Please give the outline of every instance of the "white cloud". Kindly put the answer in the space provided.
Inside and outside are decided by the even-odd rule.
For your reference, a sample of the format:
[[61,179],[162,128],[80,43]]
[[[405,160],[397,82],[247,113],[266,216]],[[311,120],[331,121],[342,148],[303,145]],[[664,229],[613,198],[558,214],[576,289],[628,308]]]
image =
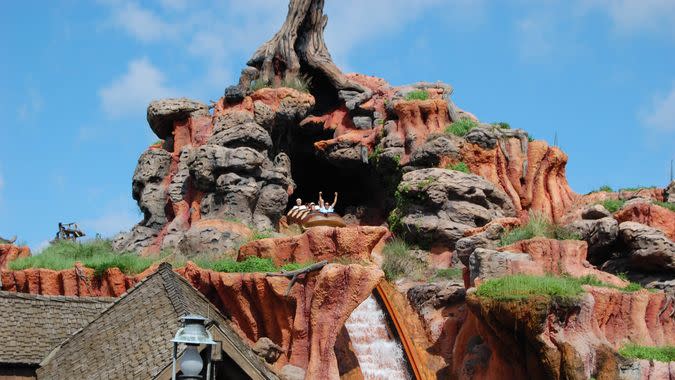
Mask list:
[[543,59],[549,56],[553,50],[553,44],[551,39],[553,24],[552,20],[548,17],[537,14],[528,17],[517,22],[518,47],[521,58],[527,61],[534,61]]
[[674,81],[670,90],[667,94],[654,97],[652,103],[642,115],[642,119],[647,126],[658,131],[664,131],[675,132],[675,81]]
[[127,72],[107,86],[99,90],[99,95],[101,99],[102,108],[109,116],[118,118],[129,115],[136,115],[143,114],[144,109],[150,101],[154,99],[173,96],[178,92],[173,89],[165,85],[165,75],[146,58],[142,58],[131,61],[128,66]]
[[642,31],[647,31],[659,33],[665,32],[675,38],[675,1],[671,0],[580,0],[580,5],[583,10],[599,10],[608,14],[612,20],[617,30],[622,33],[630,33]]
[[120,27],[132,36],[143,42],[150,42],[159,40],[174,36],[177,30],[170,24],[165,22],[156,14],[150,10],[139,6],[135,3],[130,2],[120,4],[114,7],[112,18],[114,24]]

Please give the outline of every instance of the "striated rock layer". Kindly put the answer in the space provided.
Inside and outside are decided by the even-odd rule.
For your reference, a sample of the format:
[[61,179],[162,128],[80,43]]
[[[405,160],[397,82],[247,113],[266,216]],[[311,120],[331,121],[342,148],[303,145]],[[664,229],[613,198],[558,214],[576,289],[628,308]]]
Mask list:
[[473,173],[477,174],[487,179],[508,195],[516,209],[520,212],[530,210],[539,212],[547,216],[554,222],[559,222],[573,204],[577,196],[569,187],[565,174],[565,167],[568,157],[558,147],[551,147],[544,141],[539,140],[530,142],[517,138],[507,138],[502,140],[493,147],[466,143],[462,149],[462,157]]
[[293,262],[305,263],[315,261],[341,259],[356,261],[370,261],[372,257],[377,260],[386,241],[392,234],[384,227],[362,227],[357,226],[344,228],[332,227],[318,227],[310,228],[300,235],[282,238],[270,238],[253,241],[242,246],[239,251],[238,261],[252,256],[272,259],[276,265],[282,265]]

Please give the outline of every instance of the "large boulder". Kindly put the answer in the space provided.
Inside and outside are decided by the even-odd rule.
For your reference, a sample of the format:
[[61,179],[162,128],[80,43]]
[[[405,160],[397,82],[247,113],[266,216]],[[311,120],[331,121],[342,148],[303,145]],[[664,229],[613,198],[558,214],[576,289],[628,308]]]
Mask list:
[[604,217],[599,219],[581,220],[576,221],[567,226],[568,229],[578,234],[584,240],[588,243],[588,261],[598,264],[608,259],[613,252],[613,247],[618,237],[619,227],[619,223],[611,217]]
[[208,106],[200,102],[186,98],[171,98],[152,101],[147,109],[147,120],[152,130],[160,139],[164,139],[170,136],[174,126],[173,122],[177,120],[185,119],[191,116],[205,116],[209,115]]
[[515,215],[515,210],[509,198],[492,184],[480,176],[438,168],[413,170],[404,175],[398,187],[398,204],[394,214],[400,218],[400,226],[391,226],[399,229],[408,240],[421,246],[442,245],[452,249],[467,229],[483,226],[496,218]]
[[626,253],[629,260],[629,264],[631,268],[644,271],[655,272],[675,272],[675,243],[671,240],[661,231],[655,228],[634,222],[624,222],[619,225],[619,234],[622,241],[627,249]]
[[664,201],[667,202],[671,203],[675,203],[675,181],[672,181],[664,190]]

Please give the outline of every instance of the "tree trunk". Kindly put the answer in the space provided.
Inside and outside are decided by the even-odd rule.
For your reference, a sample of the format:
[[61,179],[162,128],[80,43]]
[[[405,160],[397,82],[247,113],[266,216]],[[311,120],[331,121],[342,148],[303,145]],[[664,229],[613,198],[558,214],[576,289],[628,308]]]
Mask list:
[[282,80],[292,80],[303,77],[310,81],[310,86],[314,95],[327,91],[337,98],[339,92],[352,92],[351,96],[368,92],[365,88],[347,78],[333,62],[324,41],[323,32],[327,22],[327,16],[323,14],[324,0],[290,0],[287,17],[281,28],[272,38],[257,49],[247,64],[259,70],[258,79],[278,86]]

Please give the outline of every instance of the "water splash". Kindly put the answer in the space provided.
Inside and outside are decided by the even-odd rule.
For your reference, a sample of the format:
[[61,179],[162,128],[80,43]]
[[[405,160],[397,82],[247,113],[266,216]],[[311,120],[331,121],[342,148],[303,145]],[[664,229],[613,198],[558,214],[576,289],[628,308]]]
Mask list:
[[360,368],[366,380],[412,379],[405,365],[405,358],[403,350],[395,338],[390,335],[384,313],[375,298],[371,295],[357,307],[346,321],[345,326],[349,334],[353,348],[358,360]]

